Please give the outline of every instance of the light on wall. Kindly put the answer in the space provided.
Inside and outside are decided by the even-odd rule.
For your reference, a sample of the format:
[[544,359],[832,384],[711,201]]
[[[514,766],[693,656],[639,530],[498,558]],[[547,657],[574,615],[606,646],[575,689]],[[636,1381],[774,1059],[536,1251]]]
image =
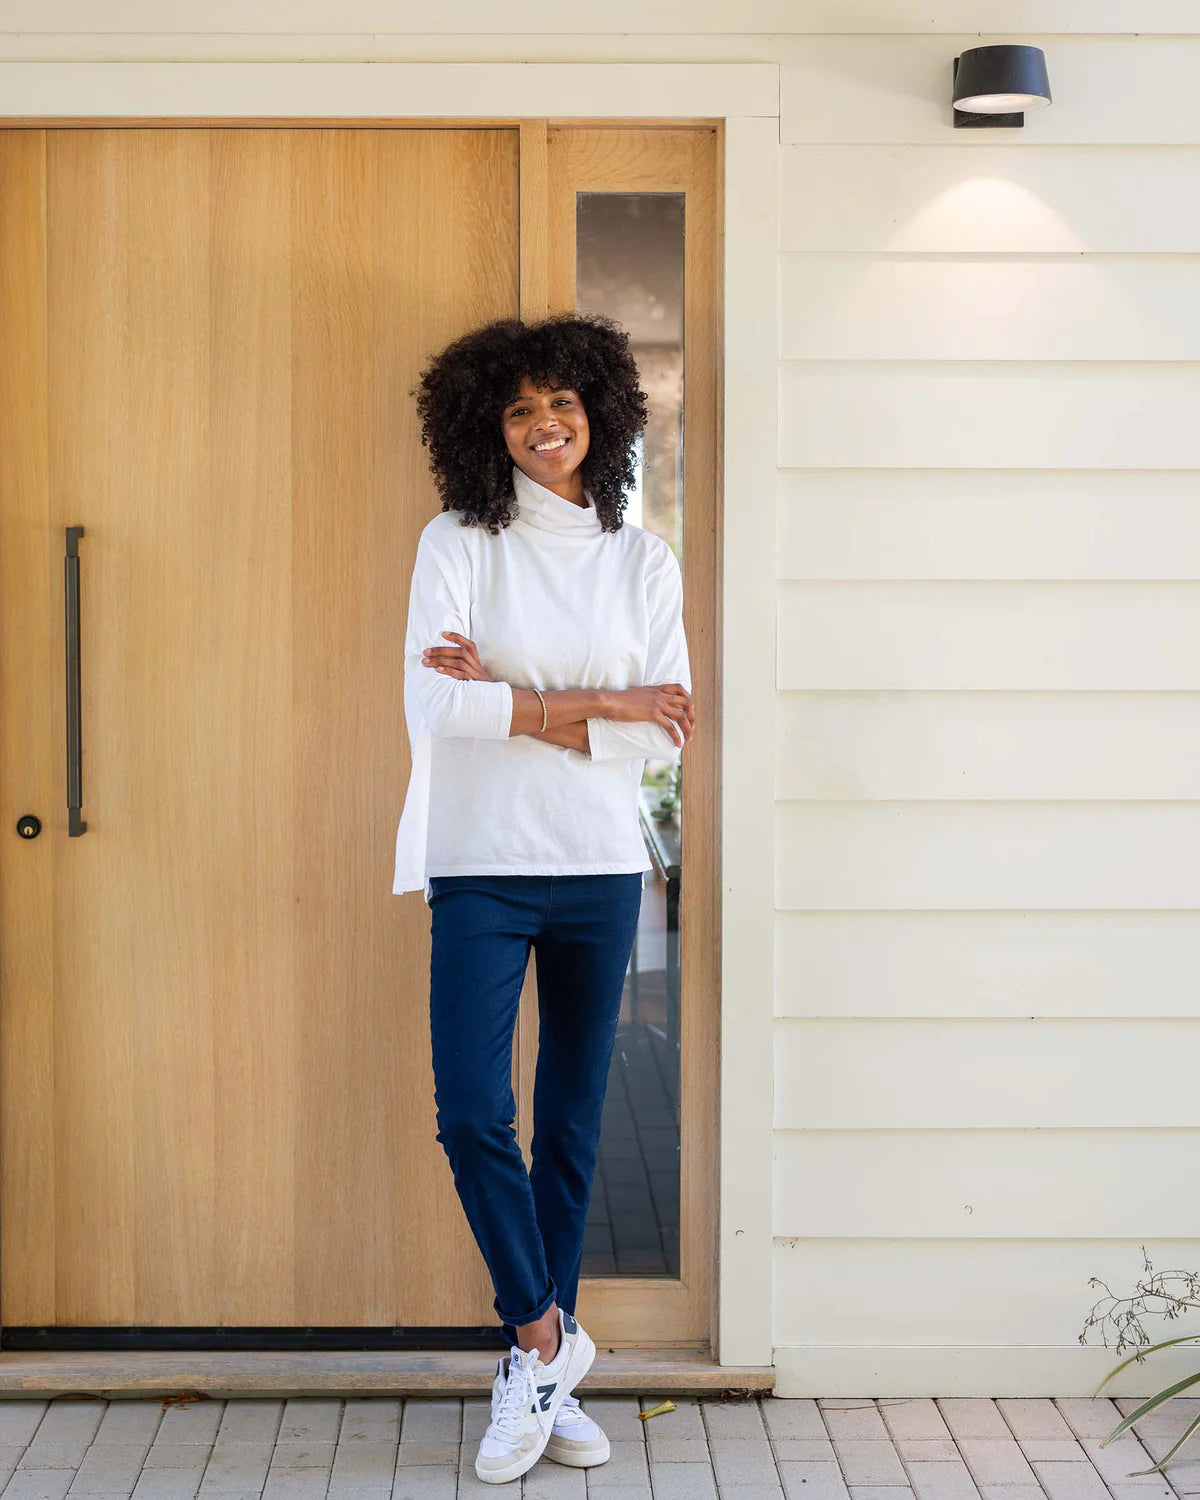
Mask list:
[[1005,44],[976,47],[965,51],[954,60],[954,82],[953,95],[955,128],[972,127],[1023,127],[1025,110],[1050,105],[1051,99],[1045,56],[1041,49],[1030,45]]

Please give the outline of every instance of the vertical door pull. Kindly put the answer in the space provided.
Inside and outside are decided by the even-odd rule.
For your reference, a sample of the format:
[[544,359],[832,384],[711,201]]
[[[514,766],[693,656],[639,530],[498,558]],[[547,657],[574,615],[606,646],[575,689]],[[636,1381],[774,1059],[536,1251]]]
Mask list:
[[86,830],[87,824],[82,818],[80,614],[80,569],[78,539],[84,535],[84,526],[67,526],[66,532],[65,579],[66,699],[67,754],[67,797],[69,837],[77,837]]

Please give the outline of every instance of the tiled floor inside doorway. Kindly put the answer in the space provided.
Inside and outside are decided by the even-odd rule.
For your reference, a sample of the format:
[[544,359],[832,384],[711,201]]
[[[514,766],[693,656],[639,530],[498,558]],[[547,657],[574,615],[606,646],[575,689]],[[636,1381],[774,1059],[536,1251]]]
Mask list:
[[666,910],[665,888],[660,880],[647,878],[636,946],[637,983],[627,974],[604,1107],[598,1162],[590,1201],[581,1268],[583,1277],[644,1276],[679,1276],[680,1141],[677,1105],[680,1055],[669,1039]]

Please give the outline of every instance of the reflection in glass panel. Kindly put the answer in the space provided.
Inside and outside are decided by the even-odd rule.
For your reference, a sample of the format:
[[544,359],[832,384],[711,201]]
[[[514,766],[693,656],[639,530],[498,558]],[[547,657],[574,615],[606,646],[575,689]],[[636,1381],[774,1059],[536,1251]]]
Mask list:
[[[679,1276],[680,1094],[679,956],[680,804],[679,765],[646,761],[641,789],[643,834],[654,869],[647,875],[638,932],[626,982],[604,1113],[598,1166],[592,1194],[582,1269],[584,1276]],[[672,193],[582,193],[577,195],[577,307],[614,318],[628,331],[651,413],[640,449],[637,482],[627,498],[625,520],[662,536],[683,563],[683,420],[684,194]]]

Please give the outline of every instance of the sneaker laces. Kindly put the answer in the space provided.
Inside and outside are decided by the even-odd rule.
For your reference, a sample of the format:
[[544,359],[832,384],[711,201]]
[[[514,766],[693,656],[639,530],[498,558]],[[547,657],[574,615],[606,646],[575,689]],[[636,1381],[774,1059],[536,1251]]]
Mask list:
[[587,1418],[581,1407],[579,1399],[569,1393],[563,1397],[556,1420],[556,1425],[568,1425]]
[[507,1378],[501,1391],[491,1429],[494,1434],[512,1443],[520,1439],[524,1415],[535,1399],[532,1365],[532,1355],[526,1356],[515,1346],[509,1359]]

